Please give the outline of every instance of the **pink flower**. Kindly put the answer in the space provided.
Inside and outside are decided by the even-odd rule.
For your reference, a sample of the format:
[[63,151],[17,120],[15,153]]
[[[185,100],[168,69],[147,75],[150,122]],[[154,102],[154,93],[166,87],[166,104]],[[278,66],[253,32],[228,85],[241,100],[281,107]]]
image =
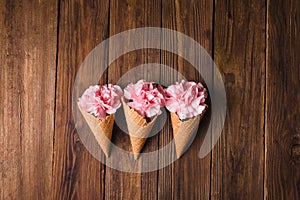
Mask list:
[[152,117],[156,115],[160,115],[162,113],[161,112],[160,108],[164,106],[164,101],[163,88],[159,85],[158,85],[153,82],[147,82],[143,80],[139,80],[136,84],[129,84],[124,90],[124,95],[127,100],[128,100],[127,105],[134,109],[136,111],[141,115],[145,117]]
[[121,106],[121,102],[120,100],[123,93],[120,87],[116,85],[108,84],[109,85],[98,86],[100,85],[91,86],[84,92],[81,98],[79,98],[79,105],[82,110],[89,113],[93,115],[101,120],[105,119],[106,115],[115,113],[117,109]]
[[166,95],[165,102],[166,107],[169,111],[177,114],[181,120],[194,117],[204,112],[207,106],[205,103],[205,99],[207,98],[207,92],[206,90],[201,83],[189,82],[182,80],[180,84],[178,81],[175,85],[171,85],[164,91],[166,91]]

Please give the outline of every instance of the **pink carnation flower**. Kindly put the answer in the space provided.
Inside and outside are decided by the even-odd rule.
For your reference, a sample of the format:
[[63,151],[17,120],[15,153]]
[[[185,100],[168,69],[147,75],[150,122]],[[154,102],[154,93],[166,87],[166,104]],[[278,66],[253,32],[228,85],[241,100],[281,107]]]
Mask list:
[[205,111],[207,105],[205,104],[205,100],[207,96],[207,92],[206,90],[201,83],[189,82],[182,80],[179,84],[178,81],[175,85],[171,85],[164,91],[166,91],[166,95],[165,102],[166,107],[169,111],[177,114],[181,120],[191,118],[200,114]]
[[127,105],[134,109],[137,112],[141,115],[149,118],[161,114],[161,112],[160,108],[165,105],[164,104],[164,100],[163,89],[160,85],[157,85],[153,82],[147,82],[143,80],[139,80],[136,84],[129,84],[124,90],[124,95],[127,100],[128,100]]
[[119,86],[110,84],[106,85],[100,86],[99,85],[91,86],[84,92],[81,98],[79,98],[79,105],[82,110],[89,113],[93,115],[101,120],[105,119],[107,114],[111,114],[115,113],[117,109],[121,106],[121,100],[120,102],[121,97],[123,94],[122,90]]

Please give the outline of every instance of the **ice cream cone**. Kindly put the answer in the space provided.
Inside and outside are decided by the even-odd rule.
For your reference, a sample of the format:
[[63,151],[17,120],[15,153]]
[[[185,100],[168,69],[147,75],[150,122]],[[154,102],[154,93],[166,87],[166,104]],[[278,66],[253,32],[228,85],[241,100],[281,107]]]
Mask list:
[[171,120],[172,124],[174,141],[175,145],[176,153],[177,158],[180,158],[187,149],[188,148],[188,144],[192,141],[195,136],[197,132],[196,132],[200,121],[203,117],[204,113],[201,114],[185,121],[181,121],[176,113],[171,113]]
[[[98,143],[106,156],[109,157],[110,153],[110,148],[112,133],[114,122],[114,114],[111,114],[107,116],[106,117],[104,120],[101,120],[97,118],[91,114],[81,110],[80,106],[78,106],[83,116],[91,130],[95,137]],[[106,138],[103,137],[105,136]]]
[[122,102],[125,116],[128,130],[130,137],[132,148],[134,154],[134,158],[137,159],[139,154],[141,151],[144,145],[147,138],[150,133],[157,118],[157,116],[156,116],[149,122],[146,121],[145,117],[142,116],[133,109],[132,109],[125,103],[125,99],[123,98],[122,97]]

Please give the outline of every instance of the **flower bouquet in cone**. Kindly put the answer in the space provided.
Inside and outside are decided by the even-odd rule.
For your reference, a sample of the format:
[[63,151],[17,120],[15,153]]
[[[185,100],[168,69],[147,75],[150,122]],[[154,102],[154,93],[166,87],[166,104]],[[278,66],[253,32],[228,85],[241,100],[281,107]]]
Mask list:
[[163,90],[161,86],[156,84],[152,82],[148,82],[141,80],[134,84],[129,84],[124,90],[124,97],[122,98],[122,102],[127,125],[128,130],[130,137],[132,148],[134,154],[134,158],[137,159],[139,154],[141,151],[149,134],[150,134],[154,124],[157,119],[157,116],[161,114],[161,109],[164,105],[164,99]]
[[[81,98],[79,98],[78,105],[79,109],[95,137],[95,138],[106,156],[109,157],[110,151],[110,144],[114,122],[114,116],[116,111],[121,105],[121,97],[124,95],[120,87],[116,85],[108,84],[109,85],[98,86],[100,85],[91,86],[84,92]],[[107,137],[108,140],[103,139],[103,136]]]
[[187,149],[192,140],[195,136],[200,122],[206,110],[207,106],[205,103],[205,99],[207,98],[207,92],[201,83],[189,82],[182,80],[181,82],[174,85],[170,85],[165,91],[165,104],[166,108],[170,111],[173,134],[177,158],[180,158]]

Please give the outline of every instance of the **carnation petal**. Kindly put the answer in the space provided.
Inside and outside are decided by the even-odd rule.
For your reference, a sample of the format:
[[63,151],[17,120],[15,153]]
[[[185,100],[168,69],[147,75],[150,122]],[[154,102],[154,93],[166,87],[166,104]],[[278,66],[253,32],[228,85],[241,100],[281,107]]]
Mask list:
[[183,80],[179,83],[177,83],[173,85],[171,85],[165,90],[166,92],[165,105],[167,109],[171,112],[176,112],[180,119],[184,119],[191,118],[198,115],[202,113],[206,107],[204,103],[207,96],[206,90],[202,85],[201,83],[189,82]]

